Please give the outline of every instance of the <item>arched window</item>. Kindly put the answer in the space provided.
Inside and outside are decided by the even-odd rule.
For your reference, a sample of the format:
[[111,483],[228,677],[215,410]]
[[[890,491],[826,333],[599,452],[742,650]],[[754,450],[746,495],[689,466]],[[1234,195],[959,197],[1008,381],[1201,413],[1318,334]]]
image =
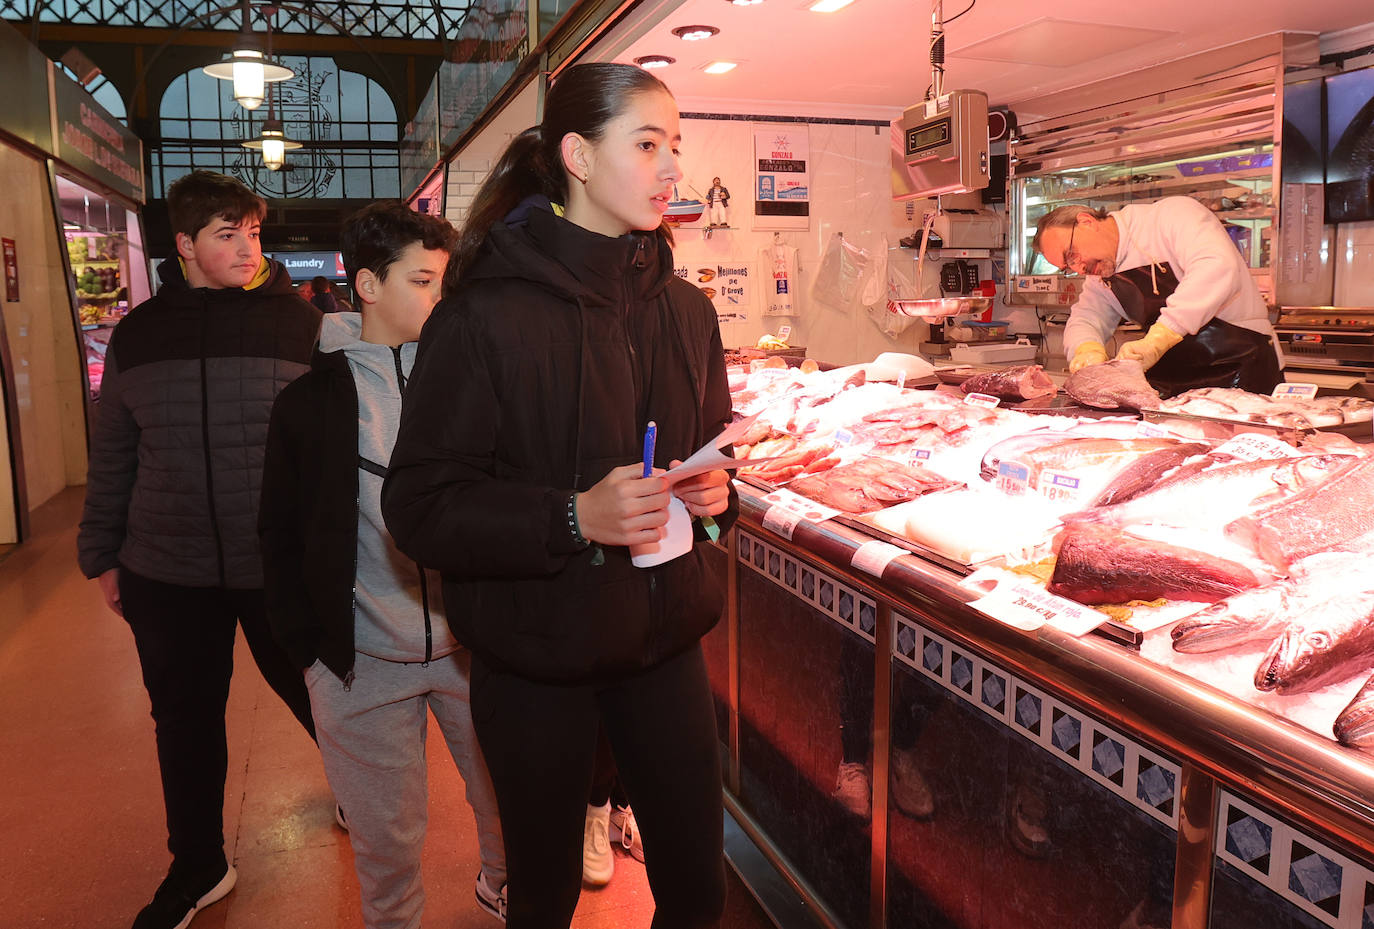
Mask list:
[[167,184],[199,167],[235,176],[267,198],[333,198],[370,199],[399,196],[399,131],[394,103],[379,83],[365,76],[340,69],[331,57],[278,56],[297,75],[288,81],[270,85],[277,118],[282,120],[287,137],[305,146],[287,153],[286,166],[278,172],[265,169],[258,154],[241,146],[241,142],[259,137],[269,107],[266,103],[253,112],[242,109],[233,99],[230,82],[212,78],[196,67],[173,80],[163,95],[159,109],[161,145],[152,151],[152,196],[163,197]]
[[[128,122],[125,102],[117,89],[103,74],[97,76],[86,88],[87,92],[111,115],[127,126]],[[73,71],[65,65],[57,62],[57,67],[66,75],[79,84],[79,79]]]

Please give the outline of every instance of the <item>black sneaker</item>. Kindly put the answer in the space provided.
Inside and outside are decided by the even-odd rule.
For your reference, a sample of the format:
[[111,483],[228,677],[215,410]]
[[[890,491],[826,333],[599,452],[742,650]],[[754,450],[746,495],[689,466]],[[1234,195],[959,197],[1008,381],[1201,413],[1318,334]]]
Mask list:
[[209,872],[181,873],[174,866],[157,890],[152,900],[136,917],[132,929],[186,929],[198,911],[224,898],[235,885],[237,875],[234,868],[226,864],[223,870],[216,869]]

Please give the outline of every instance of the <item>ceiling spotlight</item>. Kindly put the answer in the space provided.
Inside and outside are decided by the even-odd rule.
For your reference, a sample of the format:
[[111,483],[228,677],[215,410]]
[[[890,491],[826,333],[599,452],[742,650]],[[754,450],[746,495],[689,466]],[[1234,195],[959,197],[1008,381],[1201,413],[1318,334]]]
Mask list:
[[715,61],[707,65],[703,70],[709,74],[724,74],[734,69],[738,63],[729,61]]
[[690,25],[675,28],[671,31],[674,35],[686,41],[693,41],[707,39],[719,33],[720,29],[707,25]]
[[663,55],[646,55],[634,59],[634,63],[644,69],[648,70],[667,67],[675,63],[675,59],[669,56]]

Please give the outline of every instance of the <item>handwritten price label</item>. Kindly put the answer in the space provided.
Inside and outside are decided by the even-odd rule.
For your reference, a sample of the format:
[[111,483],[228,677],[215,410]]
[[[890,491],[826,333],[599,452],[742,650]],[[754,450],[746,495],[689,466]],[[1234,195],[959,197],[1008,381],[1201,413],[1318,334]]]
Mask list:
[[1026,465],[1013,461],[1003,461],[999,463],[997,477],[995,483],[998,488],[1009,495],[1021,495],[1026,493],[1029,487],[1029,469]]
[[1137,425],[1136,430],[1137,437],[1146,438],[1174,437],[1174,433],[1156,424],[1141,420]]
[[814,502],[795,493],[781,488],[766,495],[763,499],[770,504],[763,517],[763,525],[770,530],[790,540],[798,523],[805,522],[819,523],[838,515],[839,511]]
[[1299,457],[1300,453],[1292,446],[1270,435],[1255,433],[1242,433],[1215,449],[1214,454],[1225,454],[1244,461],[1274,460],[1289,457]]
[[856,550],[851,560],[851,565],[877,578],[881,578],[885,569],[894,559],[909,552],[888,542],[874,540],[865,543]]
[[790,325],[781,325],[778,331],[778,338],[782,341],[786,342],[789,338],[793,329]]
[[984,569],[964,579],[963,586],[984,595],[968,604],[991,617],[1015,628],[1032,631],[1046,624],[1074,636],[1085,635],[1107,620],[1105,615],[1091,608],[1052,594],[1040,588],[993,569]]
[[964,399],[965,404],[982,408],[991,409],[998,407],[1001,401],[999,398],[989,395],[974,392],[967,394]]
[[1273,399],[1314,399],[1318,391],[1318,385],[1314,384],[1293,382],[1295,383],[1282,383],[1276,386],[1271,395]]

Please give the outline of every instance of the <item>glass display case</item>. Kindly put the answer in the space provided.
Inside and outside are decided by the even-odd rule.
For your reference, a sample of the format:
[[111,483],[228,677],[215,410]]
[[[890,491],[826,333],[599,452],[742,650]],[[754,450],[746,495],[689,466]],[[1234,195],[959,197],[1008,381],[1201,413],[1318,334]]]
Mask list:
[[1196,151],[1168,158],[1088,166],[1012,179],[1012,266],[1019,274],[1054,274],[1056,269],[1030,248],[1039,218],[1054,209],[1072,202],[1113,211],[1129,204],[1145,204],[1170,196],[1190,196],[1214,212],[1255,274],[1263,292],[1268,290],[1271,249],[1276,214],[1274,192],[1276,153],[1271,139],[1254,144]]

